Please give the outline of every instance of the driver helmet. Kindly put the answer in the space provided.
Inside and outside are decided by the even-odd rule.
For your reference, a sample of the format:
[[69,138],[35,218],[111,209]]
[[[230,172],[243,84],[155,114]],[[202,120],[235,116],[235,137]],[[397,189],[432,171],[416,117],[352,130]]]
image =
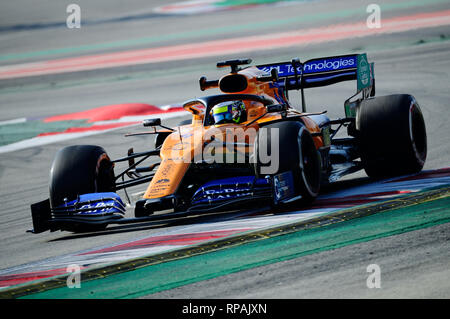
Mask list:
[[213,107],[212,112],[214,120],[214,124],[234,123],[238,124],[244,122],[246,119],[245,104],[241,101],[228,101],[220,103]]

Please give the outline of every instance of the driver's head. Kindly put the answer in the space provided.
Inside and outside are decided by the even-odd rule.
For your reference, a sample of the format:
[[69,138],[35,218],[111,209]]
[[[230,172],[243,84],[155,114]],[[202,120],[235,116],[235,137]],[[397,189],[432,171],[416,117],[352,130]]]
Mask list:
[[236,123],[236,124],[244,122],[246,119],[245,104],[241,101],[228,101],[218,104],[212,108],[212,113],[215,124],[232,123]]

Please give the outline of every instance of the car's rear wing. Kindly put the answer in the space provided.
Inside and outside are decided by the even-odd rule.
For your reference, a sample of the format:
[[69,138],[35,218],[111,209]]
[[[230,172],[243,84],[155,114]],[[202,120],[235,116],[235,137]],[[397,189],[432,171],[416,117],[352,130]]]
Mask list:
[[269,74],[273,74],[275,68],[278,78],[276,81],[278,85],[285,88],[286,91],[291,90],[302,90],[302,98],[303,108],[305,109],[304,102],[303,89],[308,88],[319,87],[333,84],[344,81],[357,80],[357,91],[354,96],[362,92],[363,98],[374,95],[375,91],[374,63],[369,63],[366,54],[357,54],[317,58],[302,62],[297,59],[287,62],[261,65],[255,66],[259,69]]
[[288,84],[287,89],[298,89],[325,86],[344,81],[353,80],[357,80],[357,90],[360,91],[371,86],[374,78],[373,71],[373,63],[368,63],[367,54],[357,54],[353,55],[345,55],[312,59],[302,63],[297,58],[289,62],[285,62],[255,66],[259,69],[270,74],[272,69],[276,69],[278,74],[278,84],[283,85]]

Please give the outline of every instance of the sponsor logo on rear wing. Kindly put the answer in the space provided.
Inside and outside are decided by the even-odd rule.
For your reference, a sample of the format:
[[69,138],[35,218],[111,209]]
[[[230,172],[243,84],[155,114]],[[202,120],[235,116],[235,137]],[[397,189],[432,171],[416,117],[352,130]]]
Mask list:
[[357,91],[359,92],[371,86],[373,82],[373,63],[369,64],[367,58],[367,54],[357,54],[353,55],[347,55],[312,59],[302,63],[297,61],[276,63],[256,66],[259,69],[270,74],[273,68],[277,70],[279,79],[278,84],[281,86],[287,86],[287,89],[299,89],[304,88],[325,86],[343,81],[353,80],[357,80]]

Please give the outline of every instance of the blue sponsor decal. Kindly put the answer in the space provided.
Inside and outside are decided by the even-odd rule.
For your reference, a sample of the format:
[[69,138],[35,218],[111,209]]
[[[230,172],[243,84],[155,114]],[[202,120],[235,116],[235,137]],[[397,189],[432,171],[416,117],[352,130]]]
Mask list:
[[[257,68],[265,72],[270,74],[272,69],[276,69],[278,71],[278,75],[279,77],[283,77],[294,76],[295,74],[294,69],[291,63],[287,62],[289,63],[282,63],[271,65],[257,66]],[[301,74],[302,70],[300,65],[297,69],[297,74]]]
[[321,72],[327,72],[340,70],[344,70],[357,67],[357,55],[352,56],[338,57],[332,58],[318,59],[307,61],[304,65],[303,69],[305,74],[309,74]]
[[192,204],[208,203],[239,198],[253,195],[255,190],[269,189],[271,183],[266,179],[259,179],[254,176],[241,176],[239,177],[229,178],[207,182],[196,191],[192,198]]
[[66,203],[60,206],[53,210],[54,213],[66,213],[80,215],[85,216],[89,216],[108,215],[117,213],[124,214],[126,208],[119,195],[110,191],[105,193],[92,193],[80,195],[77,199]]
[[275,202],[288,199],[294,196],[295,195],[294,190],[294,185],[293,176],[291,171],[281,173],[274,176],[274,192]]
[[[344,70],[356,68],[357,66],[358,55],[353,55],[347,56],[325,58],[315,59],[307,61],[303,64],[303,69],[301,65],[297,67],[297,74],[301,75],[303,71],[303,75],[325,72]],[[267,73],[270,73],[272,69],[277,69],[279,77],[288,77],[295,76],[295,72],[294,68],[290,62],[286,62],[284,63],[280,63],[257,66],[257,68]]]

